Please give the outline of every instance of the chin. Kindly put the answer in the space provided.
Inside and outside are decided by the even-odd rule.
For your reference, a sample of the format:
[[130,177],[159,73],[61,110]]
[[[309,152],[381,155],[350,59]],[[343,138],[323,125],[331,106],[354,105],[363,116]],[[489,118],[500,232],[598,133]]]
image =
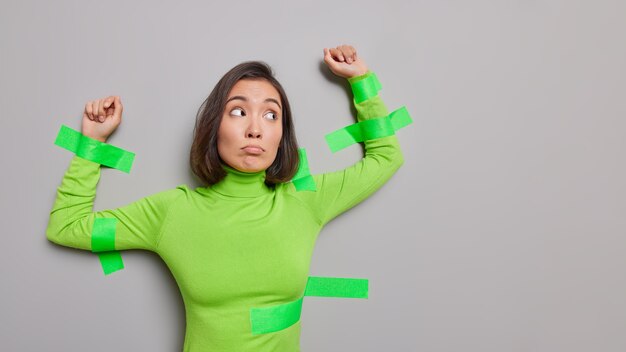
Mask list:
[[247,165],[241,165],[238,169],[239,171],[252,173],[266,170],[269,166],[265,167],[263,166]]

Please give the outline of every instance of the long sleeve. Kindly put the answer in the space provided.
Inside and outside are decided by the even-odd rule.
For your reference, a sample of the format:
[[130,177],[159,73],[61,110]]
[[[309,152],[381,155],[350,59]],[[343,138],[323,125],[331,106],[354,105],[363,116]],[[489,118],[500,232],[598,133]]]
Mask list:
[[[351,166],[339,171],[317,175],[313,176],[318,188],[316,193],[311,193],[312,207],[322,224],[325,224],[343,212],[349,209],[365,199],[377,190],[397,171],[404,161],[396,135],[364,141],[365,155],[361,160]],[[385,117],[389,112],[381,98],[377,95],[359,103],[355,103],[358,122],[370,119]],[[366,77],[370,73],[355,78],[358,79]]]
[[176,198],[184,193],[178,187],[143,198],[126,206],[115,209],[93,212],[93,206],[96,193],[96,187],[100,177],[100,164],[91,161],[80,157],[74,156],[57,190],[56,199],[50,214],[49,222],[46,231],[46,235],[49,240],[57,244],[80,249],[91,250],[91,234],[95,218],[113,218],[117,219],[115,231],[115,250],[134,249],[142,249],[156,251],[162,226],[165,220],[169,208]]

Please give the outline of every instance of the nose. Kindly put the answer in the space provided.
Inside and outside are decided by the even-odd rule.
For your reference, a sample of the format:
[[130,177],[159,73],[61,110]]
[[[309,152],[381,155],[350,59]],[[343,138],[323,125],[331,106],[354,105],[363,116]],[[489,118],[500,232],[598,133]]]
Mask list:
[[247,135],[248,138],[261,138],[261,132],[255,129],[250,129],[252,130],[248,130]]
[[259,139],[262,138],[262,133],[261,128],[256,118],[252,118],[246,130],[246,137],[249,138]]

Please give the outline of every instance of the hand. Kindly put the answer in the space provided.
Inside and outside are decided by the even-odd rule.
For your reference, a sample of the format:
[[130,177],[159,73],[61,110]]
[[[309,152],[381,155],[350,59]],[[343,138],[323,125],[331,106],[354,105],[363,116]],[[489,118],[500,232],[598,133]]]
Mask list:
[[368,70],[367,66],[363,60],[357,56],[357,53],[355,48],[349,45],[342,45],[335,48],[324,48],[324,61],[335,75],[345,78],[353,77],[365,74]]
[[83,113],[82,124],[82,134],[91,138],[104,142],[113,132],[117,128],[121,122],[123,107],[119,96],[109,96],[109,97],[88,102]]

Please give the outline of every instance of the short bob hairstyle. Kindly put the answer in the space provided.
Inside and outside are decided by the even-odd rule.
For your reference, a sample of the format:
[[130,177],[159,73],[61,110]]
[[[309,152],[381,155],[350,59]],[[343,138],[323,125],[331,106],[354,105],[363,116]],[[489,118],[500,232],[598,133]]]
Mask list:
[[298,169],[298,146],[295,134],[290,106],[285,92],[280,83],[275,79],[271,68],[267,63],[260,61],[246,61],[232,68],[218,82],[208,97],[199,108],[196,118],[190,155],[190,163],[192,171],[207,187],[219,182],[226,176],[226,172],[222,166],[225,162],[219,157],[217,146],[218,132],[229,93],[234,85],[241,79],[266,80],[277,90],[281,98],[282,110],[282,127],[283,131],[276,158],[272,164],[266,169],[266,176],[265,183],[270,186],[291,180]]

